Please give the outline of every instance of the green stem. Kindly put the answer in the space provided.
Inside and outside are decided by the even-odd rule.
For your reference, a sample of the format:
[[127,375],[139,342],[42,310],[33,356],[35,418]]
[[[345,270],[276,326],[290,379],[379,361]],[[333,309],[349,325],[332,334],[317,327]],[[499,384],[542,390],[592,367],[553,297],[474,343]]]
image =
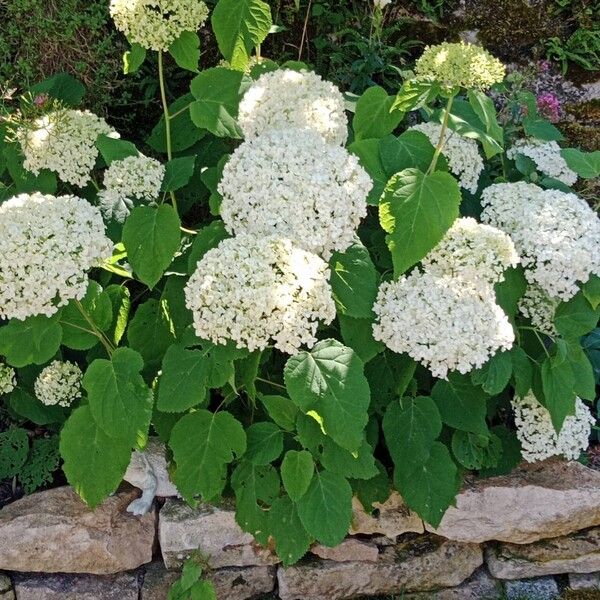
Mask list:
[[[548,358],[550,358],[550,355],[543,340],[540,335],[540,333],[538,329],[534,327],[524,326],[519,326],[518,329],[528,330],[533,332],[545,353]],[[551,336],[547,336],[551,338],[553,337]],[[544,334],[547,335],[549,334]]]
[[175,112],[169,115],[169,120],[172,120],[189,109],[192,103],[190,102],[189,104]]
[[283,389],[287,389],[286,386],[282,385],[264,378],[256,377],[255,379],[258,381],[269,384],[275,387],[277,387]]
[[[158,65],[159,83],[163,110],[165,121],[165,132],[167,152],[167,157],[170,162],[172,158],[171,123],[170,125],[171,118],[168,107],[164,74],[163,61],[163,52],[159,50],[158,53]],[[171,190],[170,195],[171,201],[176,213],[178,213],[177,203],[175,195]]]
[[455,96],[453,94],[448,100],[446,107],[439,139],[435,149],[432,161],[427,172],[428,175],[432,173],[436,168],[437,162],[445,144],[445,136],[448,125],[449,118],[453,101]]
[[78,309],[86,321],[90,326],[94,335],[96,335],[105,348],[109,356],[112,356],[113,351],[117,348],[113,345],[110,341],[96,326],[94,322],[89,315],[79,300],[75,300],[75,303]]

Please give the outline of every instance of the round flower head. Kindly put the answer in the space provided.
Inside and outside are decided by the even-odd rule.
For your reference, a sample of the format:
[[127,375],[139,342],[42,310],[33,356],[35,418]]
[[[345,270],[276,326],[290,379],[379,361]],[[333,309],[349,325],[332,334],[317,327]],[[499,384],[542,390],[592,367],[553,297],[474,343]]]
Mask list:
[[158,160],[142,155],[129,156],[121,160],[113,161],[104,174],[104,185],[106,189],[99,193],[100,204],[103,214],[108,217],[113,216],[118,222],[123,222],[128,215],[134,200],[150,202],[158,199],[165,171],[165,167]]
[[[474,140],[463,137],[450,129],[446,129],[444,145],[442,151],[443,156],[448,160],[448,164],[452,173],[459,177],[459,182],[462,187],[473,194],[477,192],[479,177],[484,168],[484,162],[479,152],[477,144]],[[440,124],[432,122],[417,124],[410,128],[426,135],[434,147],[438,144],[442,128]]]
[[530,392],[523,398],[515,397],[511,402],[514,411],[517,430],[517,436],[521,444],[521,452],[524,459],[529,462],[537,462],[553,456],[563,456],[570,460],[576,460],[588,446],[591,426],[595,424],[595,420],[589,409],[580,399],[576,397],[575,414],[566,417],[558,435],[552,423],[549,411],[538,401],[534,394]]
[[533,184],[518,182],[494,184],[483,191],[481,201],[484,208],[481,217],[483,221],[501,229],[510,235],[521,258],[521,262],[526,268],[525,274],[528,281],[542,289],[550,297],[567,301],[578,292],[578,282],[587,282],[591,273],[600,275],[600,220],[586,202],[574,194],[551,189],[545,190]]
[[438,45],[427,46],[422,55],[416,62],[415,69],[417,80],[434,80],[438,82],[447,90],[461,88],[485,90],[504,79],[505,73],[505,67],[501,62],[481,47],[463,42],[455,43],[444,42]]
[[14,369],[0,362],[0,396],[8,394],[14,390],[16,386],[16,375]]
[[503,273],[507,268],[516,266],[519,259],[512,241],[508,235],[500,230],[490,226],[477,223],[473,218],[459,218],[454,223],[442,240],[422,261],[423,266],[426,271],[438,275],[458,276],[474,282],[479,280],[488,283],[495,283],[504,280]]
[[208,17],[208,8],[202,0],[110,0],[110,13],[117,29],[124,33],[130,43],[136,43],[147,49],[159,51],[166,51],[175,40],[185,31],[196,32]]
[[112,244],[105,234],[105,230],[100,211],[81,198],[70,196],[56,197],[37,193],[16,196],[0,205],[0,319],[15,318],[21,320],[33,315],[41,314],[50,316],[72,299],[81,299],[85,295],[88,284],[87,271],[112,255]]
[[530,319],[532,325],[542,332],[552,336],[558,334],[554,322],[554,316],[560,300],[551,298],[539,287],[535,285],[528,285],[525,294],[520,298],[518,306],[521,314]]
[[101,135],[117,135],[103,119],[88,111],[61,109],[50,113],[38,119],[33,123],[21,128],[16,134],[25,158],[23,165],[25,169],[37,175],[43,169],[54,171],[62,181],[83,187],[90,181],[90,175],[98,156],[98,151],[95,145],[97,138]]
[[526,156],[533,160],[539,170],[546,175],[559,181],[569,186],[575,184],[577,180],[577,174],[569,168],[565,160],[562,156],[560,146],[554,141],[545,141],[534,139],[518,140],[507,152],[507,157],[512,160],[519,154]]
[[272,129],[285,129],[289,127],[300,129],[310,129],[320,134],[326,142],[340,145],[344,145],[347,139],[347,121],[343,96],[337,87],[313,72],[282,69],[261,75],[248,89],[240,102],[238,122],[246,138],[251,138]]
[[394,282],[386,282],[381,285],[373,309],[376,315],[376,321],[373,326],[373,336],[395,352],[408,354],[415,360],[428,367],[434,376],[446,379],[448,371],[468,372],[483,365],[498,351],[511,349],[514,339],[514,333],[506,315],[496,303],[491,286],[484,287],[459,278],[422,273],[415,269],[409,275]]
[[83,375],[81,369],[75,364],[68,361],[63,362],[55,360],[43,369],[34,382],[34,390],[37,398],[44,404],[49,406],[56,405],[67,407],[71,405],[73,401],[81,397],[81,383]]
[[290,354],[296,354],[304,344],[310,348],[316,341],[315,335],[319,321],[329,324],[335,318],[335,308],[328,279],[329,275],[328,265],[317,256],[293,246],[289,240],[273,237],[256,237],[243,235],[222,241],[218,247],[207,252],[199,262],[185,289],[186,305],[193,313],[195,331],[198,337],[220,344],[233,340],[240,348],[245,347],[252,351],[266,348],[271,340],[280,351]]
[[334,250],[343,251],[353,243],[357,226],[366,214],[366,198],[372,186],[371,179],[358,163],[358,159],[341,147],[325,143],[317,133],[307,130],[290,129],[270,131],[242,143],[235,151],[225,166],[218,190],[222,194],[221,215],[229,233],[236,234],[244,233],[262,236],[275,234],[290,239],[298,246],[328,258]]

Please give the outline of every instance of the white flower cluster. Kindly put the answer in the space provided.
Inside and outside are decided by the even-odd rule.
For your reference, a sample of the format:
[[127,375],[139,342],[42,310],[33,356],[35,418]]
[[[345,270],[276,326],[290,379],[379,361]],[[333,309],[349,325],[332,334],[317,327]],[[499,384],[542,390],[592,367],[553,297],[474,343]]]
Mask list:
[[17,136],[25,159],[23,165],[25,169],[37,175],[43,169],[54,171],[62,181],[83,187],[90,181],[90,175],[98,156],[98,151],[95,145],[97,138],[101,135],[117,135],[103,119],[88,111],[61,109],[50,113],[19,129]]
[[423,259],[422,264],[425,270],[433,274],[441,276],[447,275],[474,281],[481,280],[487,283],[493,283],[504,281],[503,273],[507,268],[517,266],[519,258],[511,239],[507,234],[492,226],[477,223],[473,218],[458,218],[445,235],[441,242]]
[[67,407],[71,405],[73,401],[81,397],[81,383],[83,375],[81,369],[75,364],[68,361],[63,362],[55,360],[43,369],[34,382],[34,390],[37,398],[44,404],[49,406],[56,405]]
[[207,252],[199,262],[185,289],[186,305],[193,313],[195,331],[198,337],[220,344],[233,339],[239,347],[245,347],[252,351],[266,348],[271,339],[278,350],[291,354],[297,353],[302,345],[312,346],[316,341],[315,335],[320,319],[328,324],[335,318],[335,307],[328,279],[329,275],[328,265],[317,256],[295,247],[291,241],[275,237],[258,237],[241,235],[221,242],[218,247]]
[[347,139],[347,118],[345,112],[344,99],[338,87],[311,71],[297,71],[286,69],[280,69],[260,76],[248,89],[240,102],[238,122],[246,138],[251,138],[270,130],[292,128],[313,130],[320,134],[326,142],[340,145],[344,145]]
[[14,390],[16,386],[16,375],[14,369],[0,362],[0,396],[8,394]]
[[551,336],[556,335],[557,331],[554,322],[555,311],[560,301],[550,297],[539,287],[535,285],[528,285],[525,294],[520,298],[518,307],[520,311],[525,317],[530,319],[532,325],[544,333]]
[[521,444],[523,458],[529,462],[541,461],[552,456],[563,456],[570,460],[576,460],[589,444],[590,427],[596,422],[589,409],[579,398],[576,399],[575,414],[567,416],[558,436],[554,428],[549,411],[538,401],[534,394],[530,392],[523,398],[515,397],[511,402],[515,415],[515,422],[517,429],[517,436]]
[[549,177],[553,178],[571,187],[577,180],[577,174],[572,170],[568,166],[560,151],[561,149],[556,141],[544,141],[533,138],[518,140],[507,152],[507,158],[513,159],[519,154],[529,157],[537,166],[540,171]]
[[208,8],[202,0],[110,0],[110,13],[117,28],[124,33],[130,43],[137,43],[145,48],[160,51],[166,51],[173,42],[185,31],[196,32],[208,17]]
[[463,374],[481,366],[499,350],[511,349],[514,339],[514,333],[506,315],[496,303],[492,287],[455,277],[441,276],[416,270],[395,282],[381,284],[373,310],[377,317],[373,330],[374,339],[384,342],[393,352],[406,353],[429,368],[434,376],[446,378],[449,370],[457,370]]
[[43,314],[49,317],[73,298],[81,299],[86,293],[88,282],[87,271],[112,255],[112,244],[105,234],[105,230],[100,211],[81,198],[70,196],[55,197],[38,193],[20,195],[0,204],[0,319],[14,318],[22,320],[33,315]]
[[375,7],[383,10],[384,8],[392,2],[392,0],[374,0],[374,3]]
[[140,154],[136,156],[129,156],[121,160],[113,161],[105,172],[104,177],[104,183],[105,189],[100,192],[98,196],[103,214],[108,218],[112,216],[116,221],[123,222],[128,215],[133,205],[133,200],[139,200],[147,202],[151,202],[158,199],[166,168],[157,160]]
[[264,236],[275,234],[290,239],[298,246],[321,255],[327,259],[333,251],[345,251],[355,239],[355,230],[366,213],[366,198],[372,186],[372,180],[358,163],[358,159],[339,146],[325,143],[317,133],[309,130],[287,129],[270,131],[242,143],[235,151],[225,166],[218,190],[222,194],[221,215],[228,232],[236,234],[243,233]]
[[600,275],[600,221],[585,201],[573,194],[550,189],[544,190],[536,185],[523,182],[495,184],[485,189],[481,199],[484,209],[481,217],[483,221],[501,229],[510,235],[525,267],[527,280],[540,288],[551,298],[568,300],[578,292],[578,282],[586,282],[592,273]]
[[[449,168],[459,179],[459,183],[463,188],[472,193],[477,193],[479,177],[484,168],[484,162],[479,152],[477,144],[474,140],[463,137],[448,128],[445,133],[445,139],[442,154],[448,161]],[[426,135],[434,147],[439,143],[442,127],[439,123],[427,122],[415,125],[409,129],[418,131]]]

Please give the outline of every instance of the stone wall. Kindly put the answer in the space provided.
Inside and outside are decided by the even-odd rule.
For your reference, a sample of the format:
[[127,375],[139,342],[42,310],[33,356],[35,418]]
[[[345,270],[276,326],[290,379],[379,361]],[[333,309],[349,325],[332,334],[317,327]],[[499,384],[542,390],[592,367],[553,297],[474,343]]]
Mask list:
[[126,506],[140,491],[126,486],[94,511],[89,511],[68,486],[46,491],[18,501],[0,510],[0,600],[165,600],[184,560],[196,551],[207,560],[219,599],[279,598],[283,600],[332,600],[376,595],[403,594],[404,600],[556,599],[563,587],[597,589],[600,599],[600,474],[577,463],[553,462],[524,466],[508,476],[475,481],[466,485],[436,531],[429,530],[395,492],[385,504],[377,505],[371,515],[355,500],[353,524],[345,541],[334,549],[316,544],[300,563],[284,569],[272,551],[259,546],[236,525],[232,506],[192,508],[172,497],[143,518],[126,513]]

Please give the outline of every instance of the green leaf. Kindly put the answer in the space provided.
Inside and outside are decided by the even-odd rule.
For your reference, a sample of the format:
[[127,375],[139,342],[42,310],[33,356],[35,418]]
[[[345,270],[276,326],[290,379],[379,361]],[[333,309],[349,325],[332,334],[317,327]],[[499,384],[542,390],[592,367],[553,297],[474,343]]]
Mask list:
[[397,95],[392,108],[405,113],[423,107],[436,97],[439,92],[439,84],[436,82],[410,80],[405,80],[400,90]]
[[574,393],[581,398],[592,401],[596,398],[594,372],[593,367],[585,352],[581,347],[578,342],[567,342],[567,357],[574,375]]
[[508,316],[515,316],[518,310],[518,302],[526,291],[527,283],[523,268],[508,268],[504,273],[504,281],[495,284],[495,290],[496,300],[498,304]]
[[289,496],[295,502],[299,500],[307,490],[311,482],[314,472],[314,463],[310,452],[304,450],[300,451],[288,450],[285,455],[281,465],[281,474],[283,485]]
[[133,43],[128,51],[126,51],[123,56],[123,70],[124,74],[132,74],[138,71],[145,60],[146,56],[146,49],[139,44]]
[[158,409],[164,412],[183,412],[195,406],[201,405],[206,402],[208,389],[212,387],[219,387],[225,384],[234,374],[233,355],[230,348],[226,346],[216,346],[207,342],[202,344],[202,348],[191,350],[177,344],[170,346],[164,356],[162,364],[162,373],[160,379],[157,405]]
[[63,72],[64,73],[58,73],[31,87],[30,91],[33,96],[45,93],[68,106],[74,107],[80,105],[86,93],[85,86],[78,80],[71,75]]
[[310,352],[302,352],[287,361],[284,371],[284,379],[290,397],[303,412],[315,411],[322,418],[324,427],[328,434],[341,446],[352,452],[356,451],[362,443],[363,431],[368,419],[367,411],[370,399],[369,386],[363,372],[363,364],[353,351],[335,340],[325,340],[317,343]]
[[46,438],[37,438],[33,440],[30,452],[26,462],[19,472],[18,477],[25,494],[31,494],[42,487],[52,483],[55,472],[59,469],[60,459],[57,436],[53,436]]
[[492,99],[483,92],[478,90],[467,90],[469,104],[479,119],[484,125],[486,131],[490,136],[501,144],[503,143],[503,131],[497,120],[496,108]]
[[169,47],[169,52],[179,67],[194,72],[198,73],[198,65],[200,57],[200,41],[198,36],[195,32],[189,31],[183,31],[180,35]]
[[575,380],[572,368],[570,362],[559,356],[547,357],[542,364],[541,371],[542,387],[544,399],[539,398],[550,413],[555,430],[560,433],[565,417],[575,414]]
[[9,396],[9,401],[11,409],[17,414],[38,425],[46,425],[54,423],[62,423],[66,418],[66,409],[57,405],[49,406],[43,404],[37,399],[18,386]]
[[461,465],[470,470],[478,470],[484,468],[493,468],[498,464],[502,451],[502,443],[499,437],[492,434],[488,436],[484,436],[458,430],[455,430],[452,437],[452,448],[454,455]]
[[119,487],[131,459],[131,446],[127,441],[107,435],[97,426],[89,406],[82,406],[73,412],[62,429],[60,439],[60,452],[64,461],[63,469],[68,481],[87,504],[94,508]]
[[169,192],[177,190],[187,185],[193,174],[195,166],[195,156],[191,155],[172,159],[165,166],[165,173],[161,188],[162,191]]
[[29,438],[25,429],[19,428],[13,428],[0,433],[0,480],[10,478],[18,474],[20,470],[25,463],[29,453]]
[[378,290],[378,274],[367,250],[362,244],[355,242],[344,253],[334,252],[329,262],[331,273],[330,281],[338,313],[351,317],[368,319],[373,317],[372,309]]
[[85,297],[80,301],[73,300],[62,310],[60,321],[63,331],[62,344],[67,347],[78,350],[86,350],[91,348],[99,342],[98,337],[91,331],[91,325],[76,306],[79,301],[83,308],[98,330],[103,331],[108,330],[112,322],[112,304],[109,295],[103,292],[102,287],[91,279]]
[[0,355],[4,356],[8,364],[20,368],[32,364],[42,365],[50,360],[59,349],[63,333],[60,323],[60,311],[51,317],[47,317],[42,315],[30,317],[22,321],[15,319],[9,320],[8,324],[1,328],[0,343]]
[[566,338],[578,338],[588,333],[596,327],[600,315],[600,311],[594,310],[584,295],[580,290],[573,298],[566,302],[561,302],[556,309],[554,317],[554,323],[559,333]]
[[522,462],[521,449],[520,443],[515,432],[508,429],[504,425],[499,425],[491,428],[491,433],[499,439],[501,444],[501,452],[497,464],[493,467],[486,467],[480,471],[480,476],[485,477],[489,477],[497,475],[505,475],[510,473]]
[[229,235],[226,230],[223,221],[216,220],[199,230],[194,238],[188,260],[188,274],[193,274],[197,267],[198,263],[204,255],[210,250],[217,247],[222,240],[227,239]]
[[582,290],[583,294],[586,298],[595,311],[600,305],[600,277],[596,275],[592,274],[586,283],[582,285]]
[[432,390],[432,397],[438,407],[443,422],[456,429],[483,435],[488,435],[488,428],[486,422],[487,406],[484,392],[472,384],[467,376],[451,374],[448,380],[438,380]]
[[287,397],[276,395],[261,395],[259,397],[271,419],[284,430],[289,431],[293,431],[295,427],[296,418],[299,412],[297,406]]
[[190,107],[190,115],[193,122],[199,128],[206,129],[218,137],[230,137],[240,139],[244,136],[236,121],[242,89],[243,73],[225,68],[217,67],[202,71],[199,75],[194,78],[191,84],[191,91],[196,100]]
[[[403,133],[397,138],[391,135],[383,138],[380,143],[380,149],[381,161],[386,172],[390,177],[399,172],[409,168],[415,168],[420,170],[426,172],[432,161],[435,149],[426,135],[416,130],[408,130]],[[438,170],[447,170],[439,167],[447,167],[447,163],[443,156],[439,157]]]
[[374,86],[369,88],[361,95],[356,104],[355,112],[352,124],[356,139],[380,138],[393,132],[404,116],[402,112],[397,110],[392,110],[395,100],[395,96],[388,96],[387,92],[380,86]]
[[373,319],[357,319],[338,314],[338,318],[342,339],[346,346],[354,350],[361,360],[366,364],[378,354],[384,351],[385,346],[382,342],[374,340],[373,335]]
[[247,441],[247,449],[245,455],[245,459],[256,465],[266,465],[279,458],[283,450],[283,431],[273,423],[269,422],[259,422],[253,424],[246,429]]
[[173,451],[176,467],[174,482],[182,496],[190,502],[195,495],[201,494],[206,501],[220,494],[224,486],[226,465],[243,455],[246,450],[246,435],[242,426],[230,413],[223,411],[214,413],[201,409],[183,416],[174,427],[168,444]]
[[450,455],[446,446],[439,442],[433,442],[427,462],[410,471],[396,468],[395,473],[395,483],[407,505],[428,523],[434,527],[438,526],[447,508],[453,503],[459,488],[459,479],[457,475],[457,468]]
[[180,220],[171,205],[163,204],[158,207],[143,206],[134,208],[124,224],[123,231],[123,242],[128,255],[128,259],[134,271],[141,280],[151,288],[159,281],[165,270],[171,263],[180,243]]
[[388,180],[388,176],[384,168],[380,154],[380,139],[356,140],[348,146],[348,151],[357,156],[360,164],[366,171],[372,180],[373,186],[367,198],[367,204],[377,206]]
[[111,285],[106,288],[105,293],[110,299],[112,308],[111,312],[115,318],[107,333],[114,344],[118,345],[124,335],[128,322],[131,303],[129,290],[124,285]]
[[583,178],[594,178],[600,176],[600,149],[593,152],[583,152],[577,149],[571,148],[565,148],[561,150],[561,156],[565,159],[567,166],[579,176]]
[[564,139],[563,135],[561,133],[553,124],[546,120],[539,117],[531,116],[523,118],[523,127],[526,134],[531,137],[546,141],[560,141]]
[[533,368],[530,360],[526,352],[520,346],[514,346],[511,351],[513,376],[514,380],[515,394],[520,397],[524,397],[529,391],[531,389],[533,377]]
[[133,318],[130,322],[127,331],[127,339],[130,347],[141,354],[147,363],[152,363],[160,361],[167,349],[175,340],[174,326],[164,301],[152,298],[138,306]]
[[321,458],[321,462],[324,468],[332,472],[340,474],[346,477],[357,479],[369,479],[377,475],[378,471],[375,465],[375,460],[373,454],[373,449],[365,439],[357,452],[351,453],[334,442],[329,437],[325,437],[323,442],[323,452]]
[[307,532],[325,546],[334,547],[344,539],[348,531],[352,514],[352,491],[348,481],[342,476],[325,470],[320,472],[315,472],[307,491],[297,503],[300,519]]
[[399,354],[387,350],[373,359],[365,367],[365,371],[372,393],[372,409],[380,415],[384,412],[390,402],[404,395],[415,373],[416,367],[416,362],[406,354]]
[[429,457],[432,445],[442,431],[442,424],[439,412],[434,402],[428,397],[419,397],[415,398],[403,398],[390,404],[384,416],[383,423],[383,429],[388,449],[397,469],[412,471],[418,466],[424,464]]
[[244,531],[252,534],[261,545],[267,545],[269,536],[268,513],[262,505],[273,503],[279,494],[281,485],[279,475],[272,465],[266,465],[258,466],[244,460],[236,467],[231,477],[231,484],[236,496],[236,521]]
[[138,437],[146,434],[151,416],[153,399],[152,392],[146,384],[140,374],[144,364],[142,357],[131,348],[118,348],[112,355],[111,360],[97,359],[92,362],[85,373],[82,384],[88,395],[90,411],[98,426],[110,437],[125,440],[132,446]]
[[[189,148],[206,135],[206,131],[198,129],[194,124],[191,119],[189,107],[195,98],[189,93],[175,100],[168,108],[171,117],[170,120],[171,145],[174,152],[180,152]],[[167,150],[165,120],[164,114],[155,126],[146,141],[155,151],[166,154]]]
[[395,275],[400,275],[423,258],[435,246],[439,243],[458,215],[458,209],[461,199],[461,193],[457,182],[450,174],[437,171],[428,175],[416,169],[406,169],[390,179],[381,198],[379,211],[381,227],[389,234],[386,239],[393,259]]
[[499,394],[509,383],[512,373],[512,355],[508,350],[503,352],[499,352],[492,356],[484,366],[479,369],[475,370],[471,373],[471,379],[475,385],[480,385],[486,393],[493,396]]
[[306,532],[298,514],[298,510],[296,506],[289,497],[285,496],[275,500],[269,512],[268,519],[268,528],[275,542],[275,549],[284,566],[288,566],[294,564],[308,552],[312,539],[310,535]]
[[385,467],[376,459],[375,464],[378,470],[378,474],[368,480],[360,479],[353,479],[350,481],[353,491],[367,512],[371,512],[374,502],[383,503],[389,498],[391,491],[391,483]]
[[102,157],[107,165],[109,165],[114,161],[122,160],[130,156],[138,156],[139,153],[135,145],[130,142],[116,138],[111,137],[104,135],[100,135],[96,141],[96,145]]
[[269,5],[261,0],[219,0],[212,13],[211,24],[221,53],[234,69],[243,71],[247,66],[252,50],[264,41],[273,24]]

